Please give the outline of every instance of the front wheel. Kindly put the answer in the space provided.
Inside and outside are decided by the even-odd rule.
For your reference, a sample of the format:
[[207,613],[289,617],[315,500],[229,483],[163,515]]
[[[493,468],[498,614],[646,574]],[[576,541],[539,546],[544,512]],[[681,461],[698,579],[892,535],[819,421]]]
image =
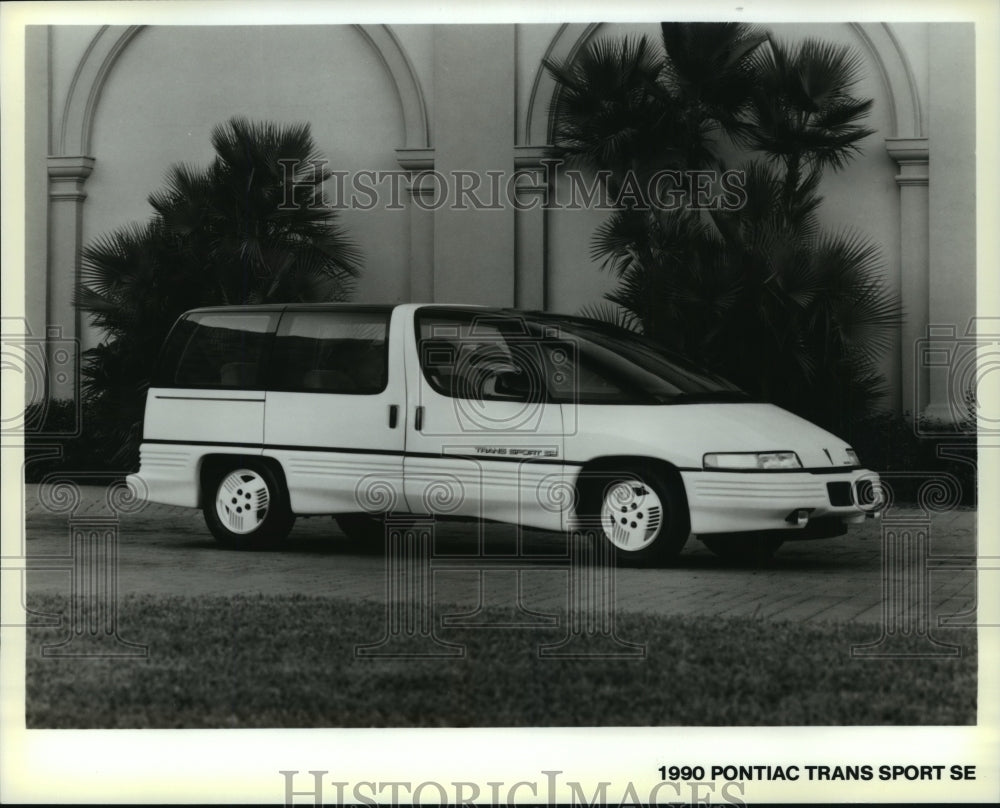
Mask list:
[[624,471],[601,475],[590,484],[585,514],[598,519],[603,540],[611,544],[618,560],[628,564],[662,563],[674,558],[681,552],[689,533],[689,518],[681,484],[652,467],[638,467]]
[[294,522],[284,487],[272,470],[265,464],[250,460],[244,460],[219,469],[207,476],[203,500],[203,511],[206,523],[216,540],[224,546],[241,549],[260,548],[278,543],[287,536]]

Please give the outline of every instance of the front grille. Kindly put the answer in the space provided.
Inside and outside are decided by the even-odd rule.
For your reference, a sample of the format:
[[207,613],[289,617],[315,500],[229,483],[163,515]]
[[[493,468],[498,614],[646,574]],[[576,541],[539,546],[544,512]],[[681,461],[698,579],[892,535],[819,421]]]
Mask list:
[[832,506],[840,507],[852,505],[851,492],[851,486],[850,482],[842,481],[826,483],[830,502]]

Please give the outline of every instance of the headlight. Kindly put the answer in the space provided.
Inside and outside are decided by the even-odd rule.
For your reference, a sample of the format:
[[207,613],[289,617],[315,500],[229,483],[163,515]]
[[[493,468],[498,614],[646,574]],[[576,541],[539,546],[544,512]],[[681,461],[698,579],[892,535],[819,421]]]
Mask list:
[[845,453],[853,465],[860,466],[861,464],[860,460],[857,454],[853,448],[847,448]]
[[801,463],[796,453],[788,451],[774,451],[758,453],[712,453],[704,455],[703,464],[706,469],[789,469],[802,468]]

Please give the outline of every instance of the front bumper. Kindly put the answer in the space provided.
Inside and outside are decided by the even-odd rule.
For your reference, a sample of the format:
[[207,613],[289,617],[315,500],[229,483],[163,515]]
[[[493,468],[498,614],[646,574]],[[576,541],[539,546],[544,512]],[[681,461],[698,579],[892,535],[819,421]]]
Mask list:
[[[788,539],[793,539],[796,530],[808,532],[808,524],[820,519],[825,523],[836,520],[846,523],[862,521],[867,516],[877,516],[882,505],[878,474],[867,470],[860,469],[836,473],[790,472],[751,472],[681,471],[689,507],[692,534],[703,534],[782,530],[789,532]],[[801,511],[807,511],[807,520],[804,524],[794,516]]]

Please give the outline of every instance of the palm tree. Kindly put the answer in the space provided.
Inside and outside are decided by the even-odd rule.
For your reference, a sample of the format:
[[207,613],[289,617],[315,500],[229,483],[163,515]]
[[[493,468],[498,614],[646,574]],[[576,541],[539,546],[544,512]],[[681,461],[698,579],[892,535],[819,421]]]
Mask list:
[[713,138],[718,129],[735,135],[744,125],[739,115],[749,103],[753,77],[753,53],[765,40],[765,35],[753,26],[731,23],[661,24],[662,47],[657,50],[647,37],[596,40],[572,61],[546,60],[545,66],[560,87],[554,100],[555,144],[563,156],[582,167],[612,172],[612,182],[620,183],[630,170],[644,180],[658,169],[700,167],[717,163]]
[[148,197],[154,212],[148,223],[128,225],[94,240],[82,252],[81,283],[77,291],[77,305],[105,335],[100,345],[83,353],[83,396],[91,411],[106,414],[91,427],[102,433],[123,465],[134,465],[144,402],[152,364],[171,325],[183,311],[198,306],[249,303],[344,300],[351,294],[353,281],[360,272],[360,252],[338,224],[335,210],[323,204],[322,187],[330,172],[314,144],[308,124],[282,126],[235,118],[214,128],[210,137],[217,156],[206,169],[177,164],[168,171],[165,188]]
[[849,94],[859,80],[862,58],[845,46],[837,46],[809,38],[794,48],[773,40],[755,55],[756,80],[749,109],[749,125],[740,131],[739,138],[746,147],[763,153],[768,161],[782,165],[784,172],[784,207],[787,215],[794,216],[801,203],[799,198],[812,196],[824,168],[839,170],[860,152],[859,141],[875,132],[861,124],[872,108],[873,100],[855,98]]
[[[747,202],[736,211],[663,210],[626,207],[613,213],[595,234],[591,253],[618,281],[606,298],[612,306],[590,307],[587,312],[639,329],[738,382],[748,390],[831,427],[843,428],[845,418],[870,408],[884,391],[877,366],[900,320],[900,305],[881,280],[878,248],[858,233],[823,233],[815,214],[822,200],[817,192],[824,169],[839,170],[859,151],[859,141],[872,132],[861,125],[872,103],[849,94],[859,75],[860,59],[850,51],[811,39],[792,49],[743,24],[665,24],[661,25],[662,53],[651,56],[648,41],[643,49],[642,81],[627,80],[627,98],[614,100],[615,83],[605,77],[589,91],[587,81],[635,61],[635,42],[602,40],[583,52],[577,65],[549,65],[561,89],[555,100],[556,143],[569,157],[597,169],[645,171],[672,164],[686,168],[725,167],[720,154],[726,141],[761,155],[741,165]],[[616,106],[643,112],[624,119],[618,132],[609,119],[596,128],[587,122],[588,109],[613,110]],[[643,132],[635,131],[640,120],[654,122]]]
[[[748,181],[748,197],[759,204],[729,215],[722,229],[691,213],[618,211],[595,234],[594,252],[603,258],[619,282],[607,298],[617,308],[619,322],[629,314],[632,326],[730,379],[751,392],[832,428],[843,429],[850,418],[871,408],[885,391],[877,368],[900,316],[897,299],[885,293],[880,273],[880,252],[874,244],[854,232],[827,233],[815,226],[789,227],[780,208],[781,182],[763,166],[757,165],[758,178]],[[755,183],[770,181],[769,197],[757,189]]]

